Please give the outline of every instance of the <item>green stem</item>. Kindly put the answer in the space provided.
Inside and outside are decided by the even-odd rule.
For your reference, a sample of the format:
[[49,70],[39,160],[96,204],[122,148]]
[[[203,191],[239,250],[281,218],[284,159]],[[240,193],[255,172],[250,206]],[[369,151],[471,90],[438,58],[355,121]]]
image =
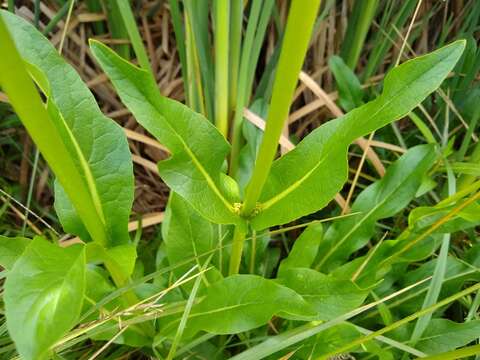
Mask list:
[[256,249],[257,243],[257,239],[256,232],[254,231],[252,231],[251,243],[251,247],[250,266],[250,273],[253,274],[255,270]]
[[314,24],[320,4],[320,0],[310,0],[306,1],[292,1],[286,27],[283,43],[273,89],[272,97],[267,118],[266,127],[254,170],[246,191],[246,196],[242,211],[243,216],[250,216],[255,208],[271,167],[276,153],[278,142],[287,118],[297,81],[307,50]]
[[215,17],[215,120],[216,126],[226,139],[228,135],[228,109],[229,99],[228,95],[229,83],[229,28],[230,6],[229,1],[221,0],[215,0],[214,5],[215,9],[214,13]]
[[235,226],[232,243],[232,251],[230,260],[229,275],[233,275],[238,273],[240,268],[241,260],[243,251],[243,247],[246,236],[246,224],[242,224]]

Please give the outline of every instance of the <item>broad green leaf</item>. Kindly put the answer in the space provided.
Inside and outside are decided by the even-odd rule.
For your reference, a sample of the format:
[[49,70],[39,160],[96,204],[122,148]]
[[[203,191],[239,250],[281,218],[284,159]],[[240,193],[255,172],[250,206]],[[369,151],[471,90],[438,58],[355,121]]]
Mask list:
[[[133,169],[127,140],[121,128],[102,114],[93,96],[73,67],[66,63],[46,38],[26,21],[10,13],[2,11],[1,15],[13,36],[17,47],[31,74],[47,98],[49,111],[56,128],[68,149],[68,153],[87,189],[93,206],[91,210],[100,221],[105,239],[94,239],[112,246],[128,243],[129,239],[127,227],[133,199]],[[59,199],[56,209],[66,231],[85,237],[86,231],[79,221],[76,210],[80,204],[70,202],[71,194],[60,194],[65,191],[58,185],[55,193]]]
[[465,41],[457,41],[434,52],[406,62],[394,69],[386,76],[382,94],[376,99],[352,111],[340,118],[329,122],[315,130],[302,140],[296,148],[274,162],[259,202],[259,214],[252,219],[252,226],[256,229],[263,229],[274,225],[283,224],[316,211],[325,206],[341,188],[347,179],[347,148],[354,140],[406,115],[438,87],[453,68],[464,48]]
[[359,194],[352,206],[351,211],[359,214],[334,222],[326,232],[319,249],[317,269],[328,271],[347,260],[351,254],[365,245],[375,233],[376,222],[381,219],[391,217],[406,207],[411,200],[415,198],[416,193],[422,182],[424,175],[433,164],[435,158],[434,147],[430,145],[421,145],[411,149],[399,159],[389,167],[383,178],[369,186]]
[[165,212],[165,216],[162,226],[162,233],[166,248],[167,255],[170,265],[175,265],[185,261],[185,259],[194,258],[195,262],[183,265],[175,268],[174,273],[179,277],[184,274],[196,264],[200,268],[210,255],[214,255],[211,260],[210,264],[221,270],[226,270],[226,266],[228,262],[230,251],[225,245],[230,241],[233,230],[229,226],[213,224],[203,217],[182,198],[177,194],[172,192]]
[[40,237],[36,237],[26,248],[24,252],[14,265],[7,277],[4,297],[8,330],[20,355],[26,360],[37,360],[46,359],[50,352],[50,348],[68,331],[75,325],[81,311],[85,289],[85,257],[84,246],[76,245],[66,248],[62,248],[52,244]]
[[59,130],[45,107],[37,90],[16,47],[4,20],[4,16],[0,14],[0,36],[2,40],[0,44],[0,51],[4,55],[0,58],[1,68],[9,71],[0,71],[0,82],[2,89],[9,96],[9,101],[13,108],[60,182],[64,185],[71,197],[75,200],[76,208],[85,225],[93,236],[105,242],[106,236],[100,220],[96,214],[95,207],[86,183],[69,155],[69,151]]
[[416,348],[428,354],[436,354],[458,348],[465,345],[478,338],[480,333],[480,320],[475,320],[465,323],[458,323],[445,319],[433,319],[421,338],[416,345]]
[[296,240],[287,257],[280,263],[279,272],[280,276],[285,270],[296,268],[310,268],[313,263],[319,248],[323,235],[323,227],[321,223],[317,223],[308,226]]
[[329,67],[334,76],[339,96],[339,103],[345,111],[350,111],[363,104],[363,91],[360,82],[350,67],[346,65],[342,58],[335,55],[330,58],[328,62]]
[[191,110],[179,102],[161,96],[155,82],[149,73],[140,69],[124,60],[104,45],[95,41],[91,41],[91,50],[105,72],[112,82],[124,104],[131,110],[138,122],[168,148],[172,155],[169,159],[160,162],[158,166],[162,178],[172,190],[184,198],[200,213],[206,218],[215,223],[227,224],[236,223],[238,219],[233,205],[221,190],[221,169],[230,148],[226,140],[210,122],[201,115]]
[[290,318],[302,318],[311,316],[315,314],[312,308],[293,290],[261,277],[253,275],[234,275],[214,284],[208,288],[206,295],[202,302],[193,307],[186,330],[191,334],[201,330],[217,334],[232,334],[250,330],[265,324],[275,315]]
[[299,268],[295,269],[288,269],[282,272],[278,280],[279,283],[293,290],[300,295],[316,310],[316,315],[311,319],[320,320],[329,320],[346,313],[360,306],[366,298],[368,291],[359,289],[352,281],[348,280],[337,279],[331,276],[328,276],[314,270],[305,268]]
[[30,241],[29,239],[20,237],[11,238],[5,237],[0,235],[0,266],[8,270],[12,268],[17,259],[21,256]]

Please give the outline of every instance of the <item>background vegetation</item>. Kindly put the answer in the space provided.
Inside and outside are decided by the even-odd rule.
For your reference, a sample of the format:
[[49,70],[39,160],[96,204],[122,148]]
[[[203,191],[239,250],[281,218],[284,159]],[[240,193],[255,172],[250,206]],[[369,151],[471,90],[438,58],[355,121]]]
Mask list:
[[[185,103],[215,123],[221,132],[226,134],[231,120],[234,164],[241,185],[245,185],[250,173],[245,169],[257,153],[286,26],[290,1],[231,1],[230,13],[245,11],[243,22],[236,24],[221,18],[226,1],[134,1],[81,1],[8,1],[1,5],[35,25],[79,73],[97,99],[103,113],[120,124],[127,135],[134,162],[135,200],[129,229],[139,255],[132,278],[138,291],[146,296],[164,290],[161,297],[145,303],[141,313],[116,312],[100,303],[83,320],[83,328],[104,317],[111,316],[112,330],[107,337],[70,334],[56,346],[57,357],[69,359],[226,358],[253,359],[261,357],[302,359],[335,356],[360,359],[408,359],[443,353],[439,359],[480,358],[479,280],[480,244],[478,239],[480,154],[477,131],[480,114],[479,68],[480,2],[473,0],[430,1],[426,0],[326,0],[322,2],[280,143],[280,152],[284,155],[317,127],[379,96],[384,75],[400,62],[432,51],[458,39],[466,39],[466,49],[456,68],[439,89],[405,117],[361,139],[349,148],[349,180],[333,201],[321,211],[246,239],[243,271],[271,278],[289,264],[283,259],[307,259],[323,232],[319,253],[307,266],[325,273],[350,274],[353,266],[357,269],[352,276],[363,290],[361,294],[339,281],[330,285],[345,305],[344,313],[331,304],[321,304],[326,311],[325,323],[310,322],[305,324],[273,317],[266,326],[234,335],[183,337],[172,317],[177,320],[186,310],[196,282],[192,267],[198,262],[199,254],[179,251],[177,263],[173,265],[161,231],[169,190],[159,177],[156,163],[169,157],[165,147],[150,136],[125,107],[93,55],[87,39],[97,39],[152,73],[162,95]],[[0,91],[0,235],[33,237],[38,234],[66,245],[79,241],[64,233],[53,207],[53,175],[12,109],[5,94]],[[152,346],[124,331],[121,323],[147,316],[158,317],[161,329]],[[0,357],[7,359],[17,356],[3,317],[0,321]],[[359,281],[375,269],[382,269],[382,281],[374,284]],[[407,244],[400,258],[390,259],[388,247],[398,244]],[[296,283],[307,284],[305,292],[318,288],[308,272]],[[350,218],[325,222],[323,229],[319,221],[350,214]],[[104,295],[113,292],[106,282]],[[303,248],[305,252],[288,257]]]

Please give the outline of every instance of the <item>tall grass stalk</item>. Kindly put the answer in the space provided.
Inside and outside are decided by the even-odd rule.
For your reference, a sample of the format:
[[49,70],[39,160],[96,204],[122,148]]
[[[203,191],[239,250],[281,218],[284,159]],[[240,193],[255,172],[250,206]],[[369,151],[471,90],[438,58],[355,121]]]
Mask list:
[[142,39],[138,30],[137,25],[128,0],[118,0],[117,5],[126,29],[128,33],[131,42],[136,56],[139,64],[141,68],[147,71],[154,77],[152,70]]
[[320,0],[310,0],[303,2],[293,2],[290,8],[285,33],[273,88],[272,98],[267,116],[264,136],[259,151],[253,173],[246,190],[245,200],[242,211],[243,215],[248,217],[253,212],[266,180],[276,153],[280,136],[287,118],[300,71],[304,60],[315,20],[320,4]]
[[193,1],[188,1],[184,2],[184,12],[186,32],[187,63],[188,70],[192,77],[189,81],[195,81],[195,86],[192,87],[192,91],[198,93],[189,95],[197,100],[198,111],[202,112],[210,120],[214,120],[214,88],[215,84],[214,79],[214,62],[212,56],[209,36],[210,32],[209,25],[209,2],[204,0],[197,0]]
[[219,131],[227,138],[228,134],[228,118],[229,98],[228,94],[229,90],[229,42],[230,38],[229,34],[230,6],[230,2],[222,0],[215,0],[214,5],[215,32],[214,36],[215,42],[215,124]]
[[243,0],[230,0],[230,16],[229,39],[229,92],[229,113],[232,114],[235,109],[237,98],[238,79],[240,63],[242,38],[243,18]]
[[356,66],[364,45],[365,40],[378,6],[378,0],[371,0],[367,1],[361,0],[355,0],[353,8],[348,23],[346,34],[342,44],[340,56],[344,59],[346,64],[353,70]]
[[175,37],[176,41],[176,45],[179,56],[182,71],[182,75],[184,79],[183,85],[186,98],[186,103],[189,104],[189,99],[188,82],[186,81],[188,72],[186,55],[185,34],[184,28],[182,25],[182,18],[180,10],[179,1],[177,0],[169,0],[170,10]]
[[[440,251],[436,263],[431,281],[429,285],[428,290],[423,303],[422,309],[428,308],[437,302],[441,291],[447,269],[448,253],[450,245],[451,233],[443,234],[443,236]],[[411,335],[409,345],[414,346],[422,336],[429,324],[433,314],[429,313],[419,317],[415,324],[414,328]],[[448,188],[448,192],[449,196],[455,195],[456,189],[456,181],[452,170],[447,160],[443,159],[447,170]],[[407,354],[405,354],[403,359],[407,359]]]
[[[380,24],[380,31],[377,31],[376,34],[372,40],[372,43],[376,44],[368,58],[368,61],[363,74],[363,79],[368,80],[378,69],[386,55],[393,45],[392,41],[396,38],[396,30],[402,28],[410,15],[414,10],[418,0],[405,0],[407,1],[397,3],[395,2],[390,3],[388,11],[385,11]],[[397,6],[401,6],[398,10],[394,8]]]
[[[121,15],[118,3],[116,0],[108,0],[104,2],[105,5],[108,23],[108,28],[111,34],[112,38],[120,40],[125,40],[129,38],[129,35],[124,22]],[[130,44],[119,44],[114,46],[115,50],[119,53],[119,55],[128,60],[131,58],[130,49],[131,51]]]

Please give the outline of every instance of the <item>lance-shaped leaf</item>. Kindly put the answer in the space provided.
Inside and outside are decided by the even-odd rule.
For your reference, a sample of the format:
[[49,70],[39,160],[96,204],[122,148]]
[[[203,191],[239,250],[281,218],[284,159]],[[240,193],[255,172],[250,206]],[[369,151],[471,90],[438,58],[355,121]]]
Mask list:
[[469,343],[477,339],[480,332],[480,320],[475,320],[463,323],[458,323],[445,319],[432,319],[421,340],[417,343],[416,348],[429,354],[435,354],[456,349]]
[[288,318],[303,318],[315,315],[315,311],[296,292],[273,281],[254,275],[234,275],[214,284],[208,288],[205,299],[193,308],[187,326],[187,331],[191,334],[201,330],[217,334],[232,334],[250,330],[265,324],[275,315]]
[[427,97],[432,92],[439,87],[441,83],[453,68],[462,53],[465,45],[465,41],[457,41],[434,52],[406,62],[391,71],[386,77],[382,94],[376,99],[350,112],[344,116],[329,122],[312,132],[292,151],[274,162],[260,199],[259,214],[251,220],[254,229],[262,229],[274,225],[283,224],[316,211],[325,206],[341,188],[347,179],[347,148],[354,140],[406,115]]
[[317,320],[329,320],[348,312],[360,306],[366,298],[368,291],[362,290],[350,280],[338,279],[307,268],[290,268],[282,271],[278,280],[279,283],[290,288],[300,295],[316,310],[316,314],[311,318]]
[[85,289],[85,257],[84,246],[76,245],[66,248],[62,248],[52,244],[42,238],[38,237],[31,241],[8,274],[5,286],[5,292],[4,297],[8,330],[22,359],[31,360],[39,360],[46,359],[50,352],[50,348],[68,331],[75,325],[81,310]]
[[222,192],[222,166],[230,148],[228,143],[213,125],[201,115],[191,110],[179,102],[161,96],[154,80],[149,73],[127,62],[107,47],[96,41],[91,41],[90,45],[92,52],[104,71],[111,80],[124,104],[130,109],[139,123],[171,151],[171,157],[167,160],[160,162],[158,166],[161,177],[171,189],[184,198],[202,215],[213,222],[225,224],[236,223],[238,218],[234,211],[232,200]]
[[281,275],[284,271],[295,268],[310,268],[314,261],[323,236],[323,227],[321,223],[315,223],[308,226],[296,240],[287,257],[281,262],[278,273]]
[[[129,240],[127,227],[133,199],[133,169],[127,141],[122,129],[115,123],[102,114],[93,96],[73,67],[66,63],[46,38],[26,21],[6,11],[2,11],[1,15],[12,35],[22,59],[27,63],[31,75],[48,99],[49,112],[57,132],[56,136],[60,135],[68,150],[67,154],[79,173],[75,177],[80,177],[87,192],[92,205],[89,210],[100,221],[102,229],[94,236],[89,228],[90,235],[100,241],[110,245],[126,244]],[[76,210],[81,206],[77,198],[73,205],[70,201],[73,193],[65,194],[61,187],[57,187],[56,194],[59,199],[56,209],[66,231],[86,237],[85,226],[80,222]],[[42,150],[54,153],[61,149],[49,148]],[[46,133],[42,135],[52,137],[55,135]]]
[[338,265],[345,261],[352,253],[366,244],[375,232],[375,225],[378,220],[390,217],[402,210],[413,199],[422,182],[423,176],[433,164],[435,157],[433,145],[421,145],[411,149],[392,165],[388,169],[384,177],[371,185],[361,192],[352,206],[351,212],[359,214],[337,221],[330,226],[319,249],[317,270],[330,270],[333,265]]

